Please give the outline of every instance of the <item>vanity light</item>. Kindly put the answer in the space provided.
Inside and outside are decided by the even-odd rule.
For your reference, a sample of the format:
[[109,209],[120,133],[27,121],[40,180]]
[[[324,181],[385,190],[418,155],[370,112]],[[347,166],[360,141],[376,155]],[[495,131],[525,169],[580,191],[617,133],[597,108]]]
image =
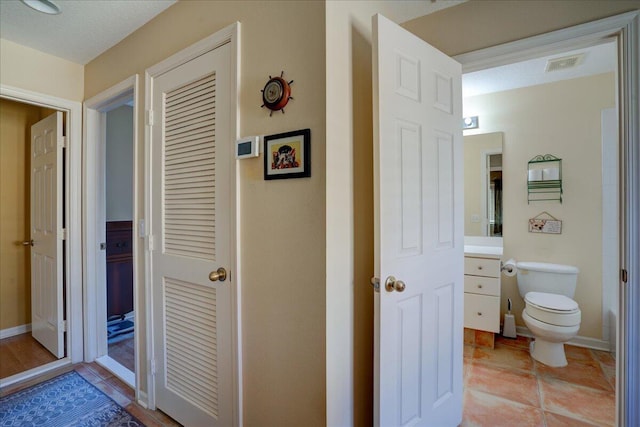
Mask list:
[[31,8],[40,12],[52,15],[56,15],[61,13],[60,7],[53,2],[49,0],[21,0],[24,4]]
[[479,127],[478,120],[478,116],[471,116],[469,117],[464,117],[463,120],[463,130],[471,129],[475,129]]

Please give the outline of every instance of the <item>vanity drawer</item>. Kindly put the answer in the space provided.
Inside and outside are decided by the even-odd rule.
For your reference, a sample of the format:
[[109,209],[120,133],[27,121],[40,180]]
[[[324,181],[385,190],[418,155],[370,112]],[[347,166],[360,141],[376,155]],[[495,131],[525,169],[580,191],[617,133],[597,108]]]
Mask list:
[[464,275],[464,292],[469,293],[480,294],[494,296],[500,296],[500,279],[498,278],[484,277],[478,276]]
[[465,293],[464,298],[464,327],[467,328],[487,331],[499,333],[500,319],[500,298],[495,296],[489,296]]
[[500,277],[500,270],[501,264],[499,259],[476,258],[472,257],[464,257],[464,272],[466,275],[470,275],[490,277]]

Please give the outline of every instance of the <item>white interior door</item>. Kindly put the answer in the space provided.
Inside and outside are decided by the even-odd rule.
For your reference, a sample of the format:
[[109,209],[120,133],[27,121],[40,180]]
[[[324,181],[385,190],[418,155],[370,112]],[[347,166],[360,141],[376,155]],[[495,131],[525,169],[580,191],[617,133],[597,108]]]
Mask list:
[[62,216],[62,153],[64,141],[63,132],[63,113],[57,112],[32,126],[31,131],[31,294],[32,322],[32,336],[58,358],[64,357],[64,324],[62,250],[63,233]]
[[375,293],[375,346],[374,417],[376,426],[456,426],[462,421],[463,269],[463,206],[461,65],[384,17],[376,14],[373,18],[374,141],[375,275],[381,280],[379,293]]
[[233,141],[230,130],[230,48],[227,44],[168,71],[154,79],[152,101],[155,121],[152,132],[152,232],[153,240],[152,263],[156,405],[185,426],[232,426],[232,332],[230,274],[225,280],[210,281],[209,274],[221,268],[229,269],[231,228],[228,207],[232,200],[229,189]]

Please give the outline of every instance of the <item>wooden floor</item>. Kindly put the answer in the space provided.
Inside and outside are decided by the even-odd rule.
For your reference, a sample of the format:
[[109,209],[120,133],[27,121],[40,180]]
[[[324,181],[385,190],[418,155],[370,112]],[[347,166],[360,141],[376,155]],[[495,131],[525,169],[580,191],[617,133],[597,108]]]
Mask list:
[[30,332],[0,340],[0,378],[5,378],[57,360],[58,359],[32,337]]
[[69,371],[74,370],[137,418],[146,426],[151,427],[172,427],[181,425],[161,411],[152,411],[144,408],[135,402],[134,390],[127,385],[108,371],[95,363],[79,363],[54,370],[33,379],[16,384],[0,389],[0,397],[19,391]]

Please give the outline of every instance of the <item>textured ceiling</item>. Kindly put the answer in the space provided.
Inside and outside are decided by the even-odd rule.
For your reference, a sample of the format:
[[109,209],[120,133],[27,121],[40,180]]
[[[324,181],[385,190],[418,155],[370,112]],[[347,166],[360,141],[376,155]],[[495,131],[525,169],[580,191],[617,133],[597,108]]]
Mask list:
[[0,37],[7,40],[80,64],[85,64],[113,46],[167,8],[177,0],[53,0],[63,12],[57,15],[48,15],[31,9],[18,0],[0,0]]
[[[463,76],[463,97],[472,96],[537,85],[615,71],[617,65],[616,46],[615,42],[608,43],[549,56],[465,74]],[[545,72],[546,65],[548,59],[559,58],[581,53],[585,54],[583,62],[573,68],[549,72]]]

